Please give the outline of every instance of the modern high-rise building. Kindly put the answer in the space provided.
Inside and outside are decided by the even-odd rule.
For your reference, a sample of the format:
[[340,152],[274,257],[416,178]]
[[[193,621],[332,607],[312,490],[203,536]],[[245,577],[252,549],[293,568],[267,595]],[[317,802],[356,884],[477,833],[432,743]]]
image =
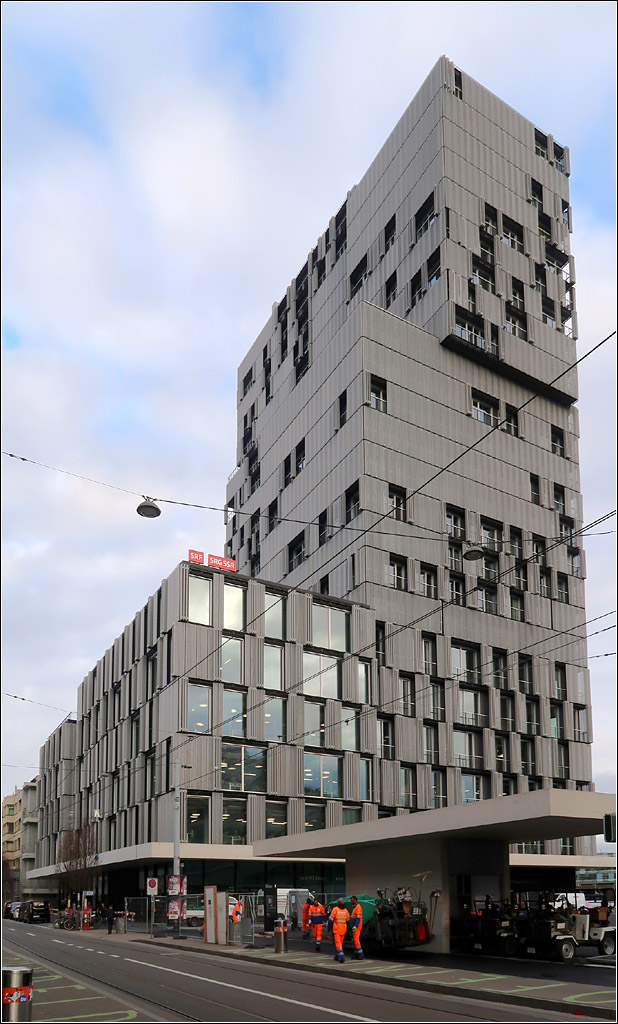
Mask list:
[[[576,352],[575,271],[570,249],[569,150],[441,57],[360,182],[355,185],[308,256],[239,367],[237,466],[227,485],[227,555],[235,559],[241,572],[369,605],[376,613],[375,655],[379,671],[374,694],[379,729],[393,730],[395,760],[409,763],[413,730],[418,771],[427,776],[428,806],[451,805],[543,788],[592,790],[590,690],[586,661],[582,498],[579,478]],[[591,854],[595,840],[567,838],[523,846],[518,853]]]

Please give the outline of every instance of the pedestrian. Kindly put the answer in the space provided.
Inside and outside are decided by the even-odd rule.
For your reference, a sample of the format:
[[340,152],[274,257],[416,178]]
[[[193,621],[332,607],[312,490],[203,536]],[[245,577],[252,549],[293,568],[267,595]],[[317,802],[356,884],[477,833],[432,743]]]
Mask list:
[[321,948],[321,944],[322,932],[325,919],[325,909],[316,897],[313,901],[309,909],[308,918],[308,924],[313,932],[315,944],[315,949],[318,953]]
[[340,963],[345,962],[345,956],[342,948],[343,940],[345,936],[350,915],[345,906],[343,898],[339,898],[330,915],[330,920],[332,923],[333,939],[336,951],[334,959]]
[[308,894],[305,902],[302,907],[302,930],[304,939],[309,939],[309,927],[308,920],[313,900],[312,894]]
[[239,898],[235,904],[232,911],[232,919],[234,924],[238,924],[241,920],[243,915],[242,912],[242,905]]
[[361,947],[360,939],[362,930],[363,919],[362,908],[356,896],[352,896],[350,901],[352,908],[350,916],[352,928],[352,935],[355,957],[359,960],[364,959],[364,953]]
[[107,909],[106,915],[108,928],[108,934],[112,934],[113,927],[115,914],[113,906],[110,904]]

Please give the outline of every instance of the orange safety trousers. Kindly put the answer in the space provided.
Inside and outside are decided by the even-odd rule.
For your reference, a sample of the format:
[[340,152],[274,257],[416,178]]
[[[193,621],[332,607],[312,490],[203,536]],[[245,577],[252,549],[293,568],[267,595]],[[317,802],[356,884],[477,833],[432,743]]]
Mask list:
[[321,941],[323,928],[323,924],[321,923],[312,925],[312,929],[315,942],[318,943]]
[[345,908],[335,907],[332,911],[330,916],[333,926],[333,939],[336,950],[341,952],[343,940],[345,936],[350,915]]
[[355,949],[361,949],[361,944],[360,939],[362,927],[362,908],[357,904],[353,909],[351,915],[351,925],[354,930],[352,934],[353,945]]

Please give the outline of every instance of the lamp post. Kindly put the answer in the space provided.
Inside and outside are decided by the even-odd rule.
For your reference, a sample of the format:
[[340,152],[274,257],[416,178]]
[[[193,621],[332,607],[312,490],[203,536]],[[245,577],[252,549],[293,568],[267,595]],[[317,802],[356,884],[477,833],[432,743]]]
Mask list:
[[186,939],[180,932],[182,905],[182,890],[180,851],[181,833],[181,795],[179,775],[179,768],[189,769],[193,766],[181,765],[177,762],[173,762],[174,788],[173,825],[173,874],[178,880],[178,914],[174,920],[173,935],[173,940]]

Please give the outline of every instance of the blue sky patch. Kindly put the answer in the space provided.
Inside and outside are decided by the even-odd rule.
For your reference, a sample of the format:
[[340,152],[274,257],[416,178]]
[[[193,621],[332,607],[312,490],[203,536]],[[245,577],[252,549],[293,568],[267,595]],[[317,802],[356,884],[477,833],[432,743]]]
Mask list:
[[9,351],[17,349],[21,343],[21,336],[16,327],[9,322],[3,321],[2,324],[2,350]]

